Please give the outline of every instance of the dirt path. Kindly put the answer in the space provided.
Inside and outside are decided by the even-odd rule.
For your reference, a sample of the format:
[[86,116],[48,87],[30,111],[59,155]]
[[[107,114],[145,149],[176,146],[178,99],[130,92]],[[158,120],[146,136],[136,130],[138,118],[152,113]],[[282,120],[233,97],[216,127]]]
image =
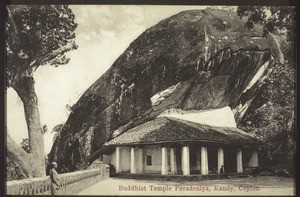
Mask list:
[[197,181],[184,182],[166,181],[142,180],[111,178],[100,182],[79,193],[78,195],[139,195],[137,196],[146,195],[196,195],[201,195],[205,196],[214,195],[232,195],[230,196],[239,195],[250,195],[254,196],[259,195],[263,196],[267,195],[290,196],[294,195],[294,179],[290,178],[274,177],[253,177],[251,178],[227,179],[219,180]]

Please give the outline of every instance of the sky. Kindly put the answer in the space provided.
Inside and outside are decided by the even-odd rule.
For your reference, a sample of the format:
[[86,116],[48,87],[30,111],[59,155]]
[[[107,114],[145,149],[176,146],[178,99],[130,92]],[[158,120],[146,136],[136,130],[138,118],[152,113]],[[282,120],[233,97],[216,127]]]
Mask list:
[[[38,99],[38,105],[40,114],[41,124],[46,124],[49,132],[45,134],[45,154],[50,152],[53,142],[53,133],[50,133],[55,125],[62,123],[66,123],[69,113],[65,105],[72,105],[76,103],[85,90],[95,82],[113,63],[125,50],[131,42],[147,29],[164,19],[185,10],[200,9],[204,9],[208,6],[155,6],[145,5],[141,6],[133,5],[69,5],[75,15],[75,19],[78,24],[76,31],[76,42],[79,47],[77,50],[69,52],[68,55],[71,59],[69,63],[65,65],[57,67],[52,67],[48,65],[39,67],[34,74],[36,92]],[[24,138],[28,138],[27,128],[24,115],[24,111],[22,102],[13,89],[8,88],[7,93],[7,124],[8,132],[15,142],[20,144]]]

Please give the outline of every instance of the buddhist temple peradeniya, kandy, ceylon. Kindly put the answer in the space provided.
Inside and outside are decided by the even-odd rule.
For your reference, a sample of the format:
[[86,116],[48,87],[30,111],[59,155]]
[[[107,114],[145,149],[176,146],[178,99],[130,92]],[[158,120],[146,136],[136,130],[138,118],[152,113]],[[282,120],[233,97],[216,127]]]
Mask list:
[[[115,147],[115,151],[110,155],[103,155],[103,161],[112,165],[115,169],[116,173],[122,173],[141,174],[154,173],[163,175],[174,174],[180,174],[184,175],[199,174],[203,175],[220,173],[222,165],[225,173],[242,173],[246,170],[258,166],[258,160],[257,147],[263,143],[255,137],[235,127],[221,126],[213,126],[205,124],[201,124],[195,121],[191,121],[187,116],[183,115],[181,116],[161,116],[137,126],[119,135],[103,145],[110,147]],[[215,117],[217,121],[219,117],[223,113],[217,113]]]

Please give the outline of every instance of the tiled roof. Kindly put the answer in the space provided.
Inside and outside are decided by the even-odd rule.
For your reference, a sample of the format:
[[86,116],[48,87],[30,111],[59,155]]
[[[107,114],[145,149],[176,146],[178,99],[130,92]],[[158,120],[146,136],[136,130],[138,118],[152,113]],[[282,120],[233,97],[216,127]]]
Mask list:
[[175,118],[165,117],[160,117],[137,126],[129,130],[106,143],[104,145],[108,146],[115,145],[127,145],[150,144],[159,144],[177,142],[203,142],[208,143],[231,144],[261,144],[261,141],[247,133],[237,128],[227,127],[218,127],[205,125],[188,121]]

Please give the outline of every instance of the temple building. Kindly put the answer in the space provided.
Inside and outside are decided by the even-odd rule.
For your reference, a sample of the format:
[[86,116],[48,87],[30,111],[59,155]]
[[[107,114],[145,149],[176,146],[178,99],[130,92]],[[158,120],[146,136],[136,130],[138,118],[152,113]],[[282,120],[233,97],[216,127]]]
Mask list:
[[[104,156],[104,162],[109,163],[113,165],[117,173],[154,173],[163,175],[174,174],[180,174],[184,175],[199,174],[203,175],[220,173],[222,165],[225,173],[241,173],[250,168],[258,166],[258,160],[257,147],[262,144],[257,138],[235,127],[225,126],[214,126],[192,121],[190,113],[180,112],[174,113],[170,112],[137,126],[119,135],[104,145],[116,147],[113,154]],[[216,113],[220,116],[223,113]],[[203,115],[203,112],[198,114]]]

